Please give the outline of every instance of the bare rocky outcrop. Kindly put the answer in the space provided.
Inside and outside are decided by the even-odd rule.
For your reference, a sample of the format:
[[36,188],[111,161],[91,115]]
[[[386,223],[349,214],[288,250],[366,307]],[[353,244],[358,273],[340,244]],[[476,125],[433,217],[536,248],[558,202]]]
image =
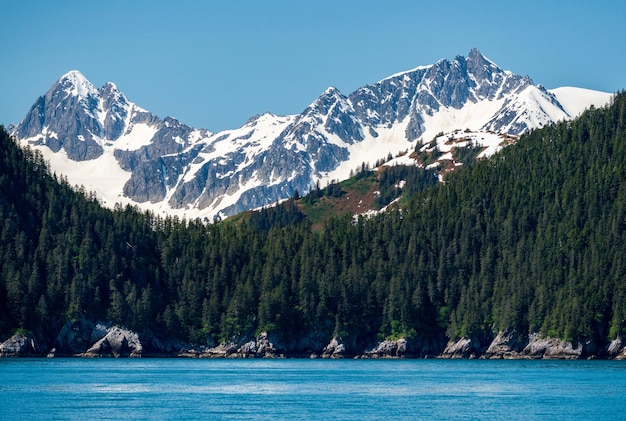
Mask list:
[[57,336],[53,344],[54,348],[49,352],[50,356],[69,356],[83,353],[88,349],[96,342],[105,336],[107,332],[105,326],[99,323],[95,323],[84,318],[80,318],[73,321],[69,321],[64,324]]
[[128,329],[98,322],[94,322],[84,318],[80,318],[73,321],[68,321],[61,329],[54,342],[53,348],[49,351],[48,356],[74,356],[97,357],[134,357],[141,356],[143,352],[143,347],[139,339],[138,334]]
[[446,346],[443,352],[440,356],[441,358],[456,359],[464,358],[468,358],[472,355],[477,356],[474,352],[475,348],[475,344],[473,344],[471,339],[467,338],[462,338],[455,341],[450,341]]
[[433,358],[441,355],[445,343],[443,338],[431,337],[425,337],[418,335],[410,337],[402,337],[395,339],[388,339],[378,342],[376,346],[363,352],[359,357],[363,358]]
[[485,358],[490,359],[513,359],[521,357],[521,352],[528,343],[528,337],[519,333],[516,329],[510,329],[500,330],[489,346],[484,355]]
[[[558,338],[544,337],[538,333],[522,334],[515,329],[510,328],[498,332],[492,340],[486,341],[489,336],[487,332],[482,337],[464,338],[449,342],[440,357],[445,358],[475,358],[498,359],[578,359],[598,356],[598,346],[592,339],[585,342],[572,343]],[[616,344],[615,349],[620,348]]]
[[274,358],[280,355],[272,342],[270,342],[267,332],[263,332],[254,339],[243,344],[237,351],[237,356],[245,358],[259,358],[263,357],[268,358]]
[[618,360],[626,360],[626,346],[623,342],[621,336],[619,336],[611,342],[607,348],[607,353],[609,357]]
[[493,332],[489,331],[485,331],[468,338],[462,338],[448,342],[444,350],[439,357],[450,359],[469,358],[469,359],[482,357],[486,352],[493,340]]
[[362,357],[365,358],[400,358],[405,356],[407,352],[407,338],[400,338],[396,340],[385,340],[377,344],[377,346],[370,350],[366,351]]
[[343,358],[346,348],[341,338],[342,337],[333,337],[327,346],[322,350],[321,357],[324,358]]
[[139,337],[136,333],[124,328],[116,327],[112,327],[107,330],[106,335],[90,347],[82,356],[89,357],[141,357],[143,350]]
[[543,338],[537,333],[529,334],[529,341],[522,351],[523,355],[529,358],[558,359],[580,359],[583,355],[583,345],[580,343],[576,346],[569,342],[556,338]]
[[232,340],[211,348],[207,348],[203,349],[194,356],[202,358],[275,358],[284,356],[271,341],[267,332],[261,332],[258,336],[251,340],[246,341],[242,343],[240,339],[236,338]]
[[[499,332],[494,339],[485,353],[484,358],[495,359],[518,359],[522,358],[533,359],[575,359],[588,358],[600,356],[607,356],[603,351],[599,354],[599,349],[595,341],[589,340],[582,342],[574,343],[557,338],[548,337],[544,337],[537,333],[532,333],[524,336],[514,329],[506,329]],[[608,350],[609,357],[613,358]],[[616,345],[615,349],[620,348]]]
[[[65,323],[54,341],[54,346],[48,353],[48,357],[70,356],[93,357],[139,357],[143,355],[143,347],[138,334],[126,328],[93,321],[83,318]],[[156,355],[169,355],[173,349],[159,349],[160,344],[151,347]],[[155,337],[148,332],[146,338],[158,341]]]
[[239,348],[237,344],[231,341],[229,341],[210,348],[204,348],[202,347],[198,348],[186,349],[179,354],[179,356],[186,357],[218,358],[236,357],[235,353],[236,354]]
[[16,357],[39,356],[43,353],[40,345],[34,335],[28,332],[16,333],[0,344],[0,357]]

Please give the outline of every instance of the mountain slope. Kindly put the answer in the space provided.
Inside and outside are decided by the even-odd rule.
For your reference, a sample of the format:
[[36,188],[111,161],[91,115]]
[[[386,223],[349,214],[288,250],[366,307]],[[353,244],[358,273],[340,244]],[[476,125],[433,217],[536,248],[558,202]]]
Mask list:
[[549,91],[531,80],[504,70],[473,48],[467,58],[460,56],[393,75],[345,96],[335,88],[329,88],[298,115],[280,116],[269,114],[254,117],[240,128],[216,133],[189,127],[172,118],[160,119],[132,103],[110,82],[98,90],[77,71],[66,73],[44,96],[40,97],[13,133],[21,142],[40,149],[55,171],[68,176],[69,181],[96,192],[104,204],[129,203],[164,214],[213,219],[270,204],[289,197],[297,190],[304,193],[317,183],[344,179],[364,162],[371,163],[387,155],[413,149],[422,142],[428,142],[441,132],[467,129],[480,133],[487,131],[515,135],[561,120],[570,119],[590,105],[602,106],[609,100],[609,94],[579,89]]
[[[420,174],[413,174],[429,184],[396,209],[368,218],[334,217],[315,230],[292,199],[249,216],[213,225],[192,221],[181,223],[128,209],[110,211],[53,179],[38,154],[20,149],[0,127],[0,342],[17,332],[32,331],[42,356],[55,346],[59,355],[69,350],[63,338],[74,337],[72,354],[84,352],[92,335],[77,333],[84,320],[125,326],[138,333],[145,353],[159,343],[161,352],[176,353],[182,340],[194,343],[187,355],[224,356],[259,332],[266,332],[278,354],[300,356],[321,355],[331,342],[341,342],[343,355],[368,355],[382,339],[400,345],[390,355],[547,358],[625,357],[626,323],[626,93],[618,93],[609,107],[584,112],[579,118],[530,132],[496,155],[452,173],[444,183],[432,184]],[[325,195],[341,198],[342,192],[328,188]],[[303,197],[313,207],[324,198]],[[213,351],[201,347],[224,344]],[[460,338],[456,347],[445,343]],[[363,171],[364,180],[374,175]]]

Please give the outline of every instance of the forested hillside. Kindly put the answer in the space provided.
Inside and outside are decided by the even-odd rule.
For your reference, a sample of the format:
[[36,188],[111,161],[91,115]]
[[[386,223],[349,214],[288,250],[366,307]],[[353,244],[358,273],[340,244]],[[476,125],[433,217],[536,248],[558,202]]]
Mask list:
[[316,342],[323,346],[335,335],[356,353],[384,338],[405,337],[438,343],[508,328],[576,341],[591,340],[603,345],[626,330],[626,94],[617,94],[609,108],[588,111],[575,121],[557,124],[525,135],[498,154],[449,174],[444,183],[417,192],[399,208],[370,218],[334,217],[316,229],[298,209],[299,200],[311,204],[312,198],[293,199],[257,217],[211,225],[156,217],[130,209],[103,210],[93,196],[75,193],[67,183],[50,174],[40,156],[18,148],[3,129],[0,139],[0,333],[9,334],[18,329],[30,330],[49,343],[64,321],[82,317],[124,325],[139,332],[146,330],[196,343],[217,343],[237,335],[249,336],[265,330],[280,338],[292,353],[305,352]]

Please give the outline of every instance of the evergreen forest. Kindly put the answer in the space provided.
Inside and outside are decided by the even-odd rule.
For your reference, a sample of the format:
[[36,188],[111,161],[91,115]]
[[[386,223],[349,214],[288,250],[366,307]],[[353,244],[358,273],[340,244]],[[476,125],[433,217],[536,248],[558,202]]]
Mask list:
[[447,175],[443,183],[429,183],[428,174],[395,169],[396,179],[410,173],[413,179],[398,206],[369,218],[338,214],[316,228],[301,210],[303,204],[317,199],[299,195],[274,208],[214,224],[163,217],[120,206],[112,210],[102,208],[94,194],[73,188],[64,178],[51,173],[40,153],[20,148],[0,126],[0,337],[25,329],[50,343],[65,321],[86,317],[199,344],[216,344],[234,337],[270,332],[300,351],[297,338],[341,336],[348,345],[361,349],[385,338],[457,339],[508,328],[574,341],[593,340],[602,344],[626,333],[626,93],[620,92],[606,108],[587,110],[580,118],[532,131],[491,158],[479,160]]

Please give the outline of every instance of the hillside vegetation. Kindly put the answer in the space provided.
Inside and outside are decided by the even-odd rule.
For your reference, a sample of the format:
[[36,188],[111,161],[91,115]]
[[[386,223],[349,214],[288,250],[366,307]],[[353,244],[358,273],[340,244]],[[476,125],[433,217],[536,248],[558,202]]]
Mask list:
[[429,187],[429,174],[414,175],[416,180],[425,180],[401,206],[368,218],[349,215],[313,220],[306,215],[324,198],[318,192],[238,220],[208,226],[199,222],[157,217],[128,208],[104,210],[92,195],[74,192],[66,182],[50,173],[39,154],[19,149],[3,129],[0,138],[0,334],[25,328],[46,341],[65,321],[84,316],[197,343],[214,343],[267,330],[281,339],[292,352],[305,352],[315,340],[324,345],[332,336],[341,336],[348,347],[358,351],[383,339],[403,336],[438,343],[508,328],[576,341],[591,340],[603,345],[626,331],[626,94],[619,93],[608,108],[587,110],[579,119],[533,131],[491,158],[482,160],[447,175],[445,182]]

